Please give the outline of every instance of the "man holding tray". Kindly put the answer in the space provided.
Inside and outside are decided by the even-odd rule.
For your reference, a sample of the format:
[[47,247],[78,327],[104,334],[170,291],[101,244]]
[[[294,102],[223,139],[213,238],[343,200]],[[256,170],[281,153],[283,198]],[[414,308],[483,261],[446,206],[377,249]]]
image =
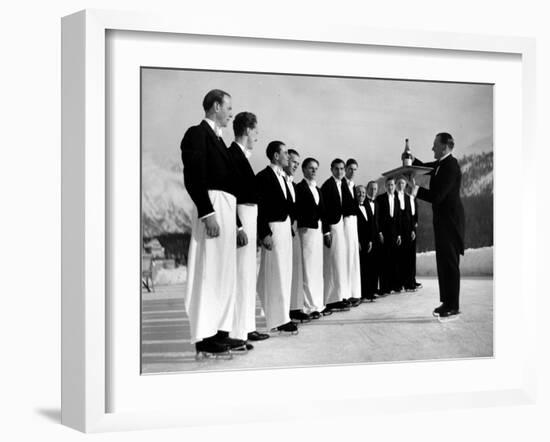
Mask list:
[[443,318],[449,318],[459,314],[459,300],[460,282],[459,255],[464,255],[464,242],[465,220],[464,210],[460,197],[460,191],[462,174],[458,162],[452,155],[454,140],[449,133],[442,132],[437,134],[434,140],[432,148],[436,162],[423,163],[415,158],[413,162],[413,166],[426,166],[431,167],[429,189],[417,186],[413,177],[409,182],[412,188],[412,193],[419,198],[432,204],[437,268],[441,305],[434,310],[434,315]]

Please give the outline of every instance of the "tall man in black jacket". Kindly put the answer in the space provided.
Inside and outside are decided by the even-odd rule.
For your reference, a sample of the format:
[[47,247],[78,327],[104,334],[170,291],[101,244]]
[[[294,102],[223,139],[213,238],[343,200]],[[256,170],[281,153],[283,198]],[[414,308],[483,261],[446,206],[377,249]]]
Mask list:
[[192,230],[188,259],[188,274],[185,298],[185,304],[191,328],[191,339],[196,345],[197,353],[210,353],[215,354],[226,353],[229,349],[246,348],[244,341],[228,338],[228,332],[232,329],[236,275],[235,257],[236,251],[236,189],[234,181],[235,172],[234,165],[222,137],[222,128],[226,127],[232,116],[231,96],[222,90],[212,90],[204,97],[203,106],[205,117],[201,123],[188,129],[185,134],[181,143],[182,158],[184,169],[184,184],[194,204],[194,209],[191,216]]
[[293,211],[293,201],[283,168],[288,166],[289,156],[285,144],[279,141],[273,141],[268,144],[266,151],[270,164],[256,175],[256,184],[259,194],[257,232],[262,246],[260,266],[257,283],[257,291],[263,304],[268,328],[284,332],[297,333],[297,327],[289,318],[292,277],[292,248],[291,215]]
[[237,278],[233,327],[230,336],[236,339],[257,341],[267,339],[270,335],[256,331],[256,263],[258,194],[255,181],[255,175],[248,159],[251,155],[258,138],[257,117],[251,112],[241,112],[235,116],[233,123],[235,140],[229,148],[229,152],[233,159],[236,169],[235,181],[237,186],[237,213],[242,226],[237,233]]
[[415,185],[414,178],[410,183],[413,188],[413,195],[432,204],[437,270],[441,305],[434,310],[434,314],[444,318],[459,315],[460,270],[459,265],[459,256],[464,254],[465,213],[460,197],[461,180],[462,176],[458,162],[452,155],[454,140],[449,133],[442,132],[437,134],[434,140],[432,149],[434,153],[435,162],[423,163],[415,158],[413,165],[433,167],[430,177],[429,190]]
[[402,245],[399,249],[399,263],[398,267],[399,273],[399,285],[409,292],[417,290],[415,277],[416,273],[416,233],[418,214],[415,198],[406,193],[407,182],[404,176],[399,176],[396,185],[399,204],[399,209],[401,220],[400,226],[401,230]]
[[388,177],[385,183],[386,192],[378,196],[377,199],[379,210],[379,225],[380,231],[379,236],[382,246],[380,276],[380,289],[381,295],[385,295],[393,291],[397,292],[401,291],[398,272],[399,248],[402,242],[400,222],[399,203],[395,190],[395,179],[392,177]]

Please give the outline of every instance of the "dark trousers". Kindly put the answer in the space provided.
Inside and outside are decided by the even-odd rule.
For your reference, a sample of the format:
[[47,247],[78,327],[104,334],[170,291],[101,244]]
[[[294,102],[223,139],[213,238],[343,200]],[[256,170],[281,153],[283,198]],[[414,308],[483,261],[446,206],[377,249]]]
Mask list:
[[369,299],[373,299],[374,295],[378,292],[379,268],[379,250],[376,245],[374,245],[370,253],[365,250],[360,251],[361,281],[361,285],[362,297]]
[[416,240],[412,241],[409,235],[409,238],[403,238],[402,246],[398,248],[399,258],[399,264],[398,268],[399,272],[399,285],[407,289],[415,288],[416,279]]
[[460,274],[459,262],[460,252],[460,248],[459,241],[455,240],[452,233],[444,232],[438,232],[436,229],[435,234],[436,260],[440,297],[440,301],[449,308],[459,310]]
[[383,293],[387,293],[393,290],[400,290],[399,265],[400,247],[396,245],[395,240],[389,236],[385,237],[381,252],[380,286],[380,291]]

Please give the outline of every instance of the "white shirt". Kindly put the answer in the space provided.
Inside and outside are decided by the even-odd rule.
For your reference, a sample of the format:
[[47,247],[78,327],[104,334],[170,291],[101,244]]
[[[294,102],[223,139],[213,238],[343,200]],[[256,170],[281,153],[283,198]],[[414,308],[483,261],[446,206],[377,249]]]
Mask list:
[[286,174],[284,172],[279,166],[272,164],[269,165],[275,173],[276,175],[282,190],[285,197],[286,199],[287,195],[286,193],[285,178]]
[[390,217],[394,218],[394,195],[392,194],[387,194],[389,202],[389,209]]
[[222,137],[223,135],[222,129],[219,127],[217,125],[214,121],[208,118],[204,118],[204,121],[206,121],[218,137]]
[[341,191],[342,182],[341,180],[336,178],[334,176],[332,177],[336,183],[340,198],[340,201],[342,201],[342,189]]
[[364,204],[360,205],[359,207],[365,219],[368,221],[368,218],[366,210],[364,206]]
[[371,210],[374,216],[375,212],[375,205],[374,200],[368,200],[368,202],[371,208]]
[[411,210],[413,217],[415,214],[415,208],[414,197],[411,195],[409,195],[411,206]]
[[320,198],[319,193],[316,186],[316,182],[312,180],[312,181],[305,179],[305,180],[308,185],[309,189],[311,192],[314,198],[316,204],[318,205],[319,203]]
[[292,183],[293,183],[293,178],[295,178],[291,175],[286,175],[286,173],[285,172],[285,176],[288,186],[289,190],[291,194],[292,200],[294,202],[296,201],[294,187]]
[[250,150],[246,148],[241,144],[239,142],[235,141],[235,142],[241,149],[246,158],[248,159],[250,158],[252,154],[251,150]]
[[353,197],[354,195],[354,185],[353,181],[349,180],[348,181],[348,187],[352,195]]
[[405,209],[405,202],[404,198],[405,196],[404,192],[397,192],[398,200],[399,198],[400,209],[403,210]]

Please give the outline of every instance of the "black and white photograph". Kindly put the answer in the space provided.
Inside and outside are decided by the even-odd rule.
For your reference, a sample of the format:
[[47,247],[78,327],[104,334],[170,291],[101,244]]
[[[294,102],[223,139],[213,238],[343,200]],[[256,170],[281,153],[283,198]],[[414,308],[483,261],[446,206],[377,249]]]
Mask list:
[[493,84],[481,84],[172,69],[141,68],[141,178],[142,190],[141,325],[141,370],[143,374],[178,372],[232,370],[493,357]]

